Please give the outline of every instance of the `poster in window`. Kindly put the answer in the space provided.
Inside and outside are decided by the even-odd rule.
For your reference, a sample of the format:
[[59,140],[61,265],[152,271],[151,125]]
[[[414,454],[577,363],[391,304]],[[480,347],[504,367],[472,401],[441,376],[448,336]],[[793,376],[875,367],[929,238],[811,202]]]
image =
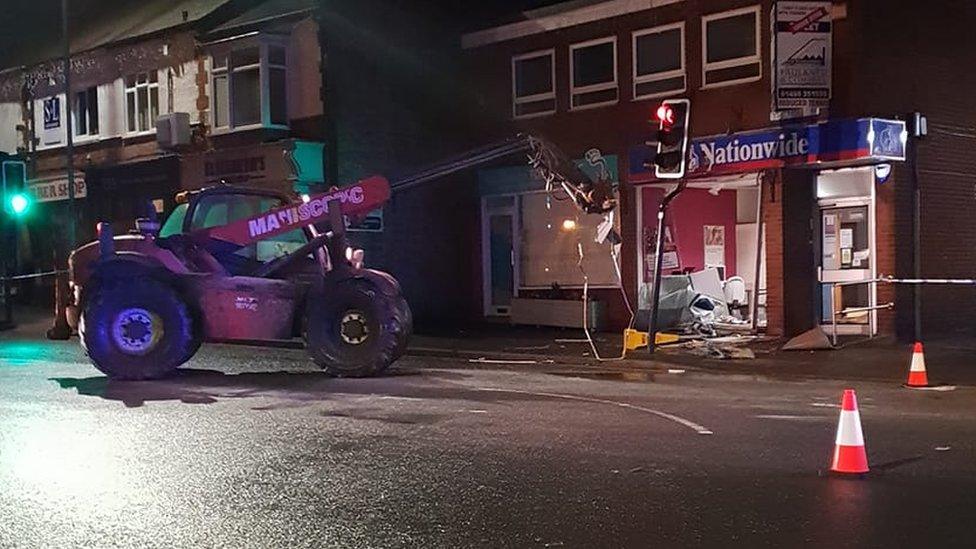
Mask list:
[[724,225],[703,225],[704,241],[704,262],[705,266],[725,266],[725,229]]
[[[671,271],[678,270],[681,268],[681,264],[673,227],[670,224],[665,226],[664,237],[662,245],[662,272],[666,274]],[[644,249],[645,247],[645,268],[644,270],[645,282],[652,282],[653,280],[656,263],[655,246],[656,248],[656,227],[645,227],[643,233],[645,236]]]

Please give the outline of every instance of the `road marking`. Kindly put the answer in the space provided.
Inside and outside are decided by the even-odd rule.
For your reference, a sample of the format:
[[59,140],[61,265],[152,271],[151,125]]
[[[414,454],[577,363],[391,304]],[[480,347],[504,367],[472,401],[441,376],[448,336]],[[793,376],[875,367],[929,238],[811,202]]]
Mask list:
[[603,399],[586,397],[575,395],[508,389],[482,387],[475,390],[491,392],[499,392],[512,393],[580,401],[585,402],[610,405],[639,411],[651,414],[674,422],[689,428],[701,435],[712,435],[714,432],[703,426],[681,417],[661,411],[627,403]]
[[905,387],[913,390],[924,391],[935,391],[939,392],[954,391],[958,387],[951,385],[928,386],[920,387],[914,387],[905,385]]
[[800,421],[809,420],[827,420],[832,418],[821,416],[788,415],[785,414],[763,414],[754,416],[757,418],[764,419],[787,420],[796,420]]
[[814,403],[810,403],[810,406],[816,407],[835,408],[840,408],[840,405],[831,403],[824,403],[816,402]]

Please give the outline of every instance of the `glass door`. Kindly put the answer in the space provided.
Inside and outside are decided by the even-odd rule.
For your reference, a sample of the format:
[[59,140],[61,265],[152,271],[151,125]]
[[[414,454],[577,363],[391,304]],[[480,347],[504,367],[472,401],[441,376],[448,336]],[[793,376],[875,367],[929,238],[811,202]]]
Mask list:
[[494,196],[482,198],[482,249],[484,293],[484,315],[489,316],[506,316],[510,314],[511,301],[515,294],[516,231],[515,196]]
[[[856,308],[873,306],[875,299],[872,285],[856,283],[874,279],[874,257],[872,208],[869,200],[867,204],[842,205],[838,204],[827,205],[821,204],[820,214],[821,238],[821,262],[820,277],[822,297],[821,319],[822,325],[832,325],[833,313]],[[874,314],[870,311],[853,311],[837,316],[838,333],[872,334]]]

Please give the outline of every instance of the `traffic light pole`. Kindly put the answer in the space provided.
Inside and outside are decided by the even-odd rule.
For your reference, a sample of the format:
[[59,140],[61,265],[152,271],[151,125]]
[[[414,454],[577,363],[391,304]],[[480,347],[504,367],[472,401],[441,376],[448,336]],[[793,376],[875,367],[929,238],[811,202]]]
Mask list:
[[657,217],[657,229],[655,247],[655,267],[652,288],[651,309],[649,327],[649,336],[648,347],[649,353],[654,353],[656,346],[656,337],[658,322],[660,293],[662,276],[664,232],[666,212],[669,205],[685,187],[685,180],[681,180],[676,188],[664,196],[658,208]]
[[14,267],[10,264],[16,255],[15,242],[15,232],[12,226],[14,220],[10,217],[0,210],[0,247],[2,266],[2,277],[4,278],[2,286],[3,311],[4,311],[3,317],[0,321],[0,330],[12,329],[14,325],[13,319],[12,300],[9,277],[13,275]]
[[65,84],[65,117],[66,139],[66,167],[68,198],[69,202],[68,209],[69,214],[68,233],[69,250],[74,250],[76,246],[76,205],[73,158],[73,134],[70,49],[68,14],[68,0],[61,0],[63,54],[63,68]]

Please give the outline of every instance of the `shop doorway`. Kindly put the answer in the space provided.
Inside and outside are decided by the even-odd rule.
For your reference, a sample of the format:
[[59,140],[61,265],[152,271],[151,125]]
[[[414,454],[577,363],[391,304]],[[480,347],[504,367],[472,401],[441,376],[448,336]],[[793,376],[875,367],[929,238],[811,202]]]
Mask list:
[[483,197],[482,202],[482,237],[484,312],[485,316],[509,316],[512,299],[515,295],[516,241],[516,197],[512,195]]
[[876,303],[876,287],[869,282],[876,277],[875,209],[874,176],[871,167],[821,172],[817,178],[817,186],[819,237],[818,279],[820,288],[820,323],[828,332],[832,330],[836,310],[837,333],[844,335],[872,335],[876,334],[877,316],[875,311],[857,309],[874,307]]

